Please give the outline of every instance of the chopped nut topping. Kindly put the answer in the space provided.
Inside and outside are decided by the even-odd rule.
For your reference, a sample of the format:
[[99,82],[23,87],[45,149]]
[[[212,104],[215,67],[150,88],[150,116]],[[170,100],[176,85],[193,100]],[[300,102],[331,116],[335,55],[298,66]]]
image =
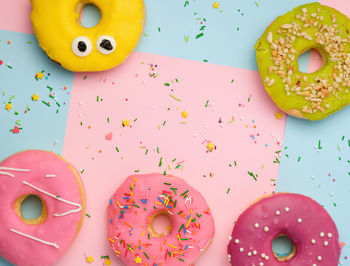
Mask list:
[[[306,113],[324,112],[330,105],[323,100],[332,95],[339,99],[338,93],[343,92],[349,93],[350,83],[350,34],[342,31],[336,23],[338,17],[334,14],[331,15],[331,25],[323,24],[324,17],[319,15],[320,10],[308,14],[307,8],[302,8],[301,13],[295,15],[296,20],[288,24],[283,24],[276,30],[275,35],[270,31],[267,35],[267,41],[270,46],[273,63],[268,69],[269,74],[273,73],[279,75],[284,84],[284,87],[287,97],[292,93],[302,96],[306,101],[306,105],[303,106],[302,111]],[[322,47],[327,56],[330,63],[334,64],[333,71],[330,76],[328,74],[320,72],[320,76],[316,77],[314,81],[308,80],[308,76],[295,73],[295,70],[298,65],[296,61],[296,51],[294,47],[297,38],[302,38],[306,40],[315,42]],[[275,85],[275,79],[266,77],[264,81],[267,87]]]

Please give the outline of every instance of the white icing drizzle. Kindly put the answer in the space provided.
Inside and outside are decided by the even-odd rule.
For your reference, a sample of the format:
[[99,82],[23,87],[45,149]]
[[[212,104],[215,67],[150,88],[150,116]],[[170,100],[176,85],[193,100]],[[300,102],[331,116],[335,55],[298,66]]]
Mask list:
[[0,175],[6,175],[14,178],[16,176],[12,174],[7,172],[0,171]]
[[56,177],[56,175],[54,174],[47,174],[44,176],[48,178],[51,177]]
[[[31,170],[27,169],[16,168],[8,167],[1,167],[0,165],[0,170],[14,171],[23,172],[28,172]],[[8,172],[2,171],[0,171],[0,175],[6,175],[14,178],[15,176],[15,175]]]
[[82,208],[80,204],[69,201],[62,198],[60,198],[46,191],[36,187],[33,185],[25,181],[22,181],[22,183],[31,187],[53,198],[60,201],[70,205],[77,206],[78,208],[74,210],[71,210],[61,214],[53,214],[53,216],[65,216],[65,215],[77,212],[79,212],[81,209]]
[[11,231],[22,236],[26,237],[39,242],[47,245],[52,246],[58,249],[60,247],[55,243],[49,242],[32,236],[18,231],[13,229],[10,229],[10,231]]
[[0,166],[0,170],[4,170],[15,171],[24,172],[28,172],[31,170],[27,169],[16,168],[8,167],[4,167]]

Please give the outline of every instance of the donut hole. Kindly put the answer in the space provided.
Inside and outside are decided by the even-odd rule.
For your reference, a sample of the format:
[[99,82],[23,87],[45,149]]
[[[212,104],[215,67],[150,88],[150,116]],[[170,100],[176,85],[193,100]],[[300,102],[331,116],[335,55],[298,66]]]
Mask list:
[[32,194],[28,194],[18,198],[15,202],[15,210],[20,219],[27,224],[39,224],[45,221],[47,216],[46,206],[42,199],[36,195]]
[[275,257],[280,261],[287,261],[291,259],[295,254],[296,250],[296,248],[294,244],[290,238],[286,235],[280,235],[276,237],[275,237],[272,242],[272,250]]
[[298,62],[300,72],[305,73],[312,73],[316,72],[322,68],[325,65],[326,61],[325,56],[323,56],[323,52],[315,48],[311,48],[300,54],[297,60]]
[[95,5],[90,3],[79,7],[81,8],[80,9],[80,12],[79,10],[80,15],[78,23],[83,27],[87,28],[91,28],[96,26],[100,21],[102,16],[100,9]]
[[151,219],[151,221],[148,227],[148,229],[153,237],[164,237],[170,234],[172,226],[172,222],[171,218],[168,213],[164,212],[161,212],[154,214]]

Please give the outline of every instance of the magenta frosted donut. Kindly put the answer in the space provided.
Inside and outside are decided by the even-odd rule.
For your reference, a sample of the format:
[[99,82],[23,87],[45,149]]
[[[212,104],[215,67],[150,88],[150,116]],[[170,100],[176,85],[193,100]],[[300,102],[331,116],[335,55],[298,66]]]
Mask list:
[[[277,193],[263,198],[252,205],[244,212],[239,217],[234,226],[233,230],[227,250],[229,259],[232,265],[239,266],[287,265],[308,266],[337,266],[340,254],[339,235],[335,224],[330,216],[322,206],[310,198],[300,194],[284,193]],[[290,256],[278,259],[272,249],[272,240],[280,235],[285,235],[290,238],[293,244],[293,250]]]
[[[109,200],[108,211],[108,234],[110,246],[118,257],[128,265],[165,265],[169,266],[180,265],[189,265],[194,262],[205,249],[209,246],[214,235],[214,221],[208,205],[202,195],[183,180],[176,177],[154,173],[145,175],[134,175],[127,177]],[[170,217],[171,225],[168,234],[158,234],[153,228],[154,218],[161,214]]]
[[[85,206],[85,192],[79,174],[72,165],[59,156],[51,152],[35,150],[29,150],[12,155],[0,163],[0,256],[16,265],[27,266],[49,266],[62,256],[77,235],[82,223]],[[24,199],[30,195],[35,195],[40,198],[42,205],[41,215],[34,219],[27,219],[22,216],[21,205]]]

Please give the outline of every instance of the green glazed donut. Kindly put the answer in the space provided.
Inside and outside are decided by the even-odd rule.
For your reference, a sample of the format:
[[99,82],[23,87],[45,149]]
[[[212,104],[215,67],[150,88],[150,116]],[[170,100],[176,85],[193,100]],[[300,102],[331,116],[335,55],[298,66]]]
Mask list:
[[[268,27],[255,46],[257,63],[262,81],[266,90],[277,106],[290,115],[311,120],[320,120],[341,109],[350,103],[350,19],[335,9],[316,3],[312,3],[299,6],[274,20]],[[311,49],[317,49],[322,56],[323,66],[314,73],[306,73],[300,72],[297,59],[301,54]]]

